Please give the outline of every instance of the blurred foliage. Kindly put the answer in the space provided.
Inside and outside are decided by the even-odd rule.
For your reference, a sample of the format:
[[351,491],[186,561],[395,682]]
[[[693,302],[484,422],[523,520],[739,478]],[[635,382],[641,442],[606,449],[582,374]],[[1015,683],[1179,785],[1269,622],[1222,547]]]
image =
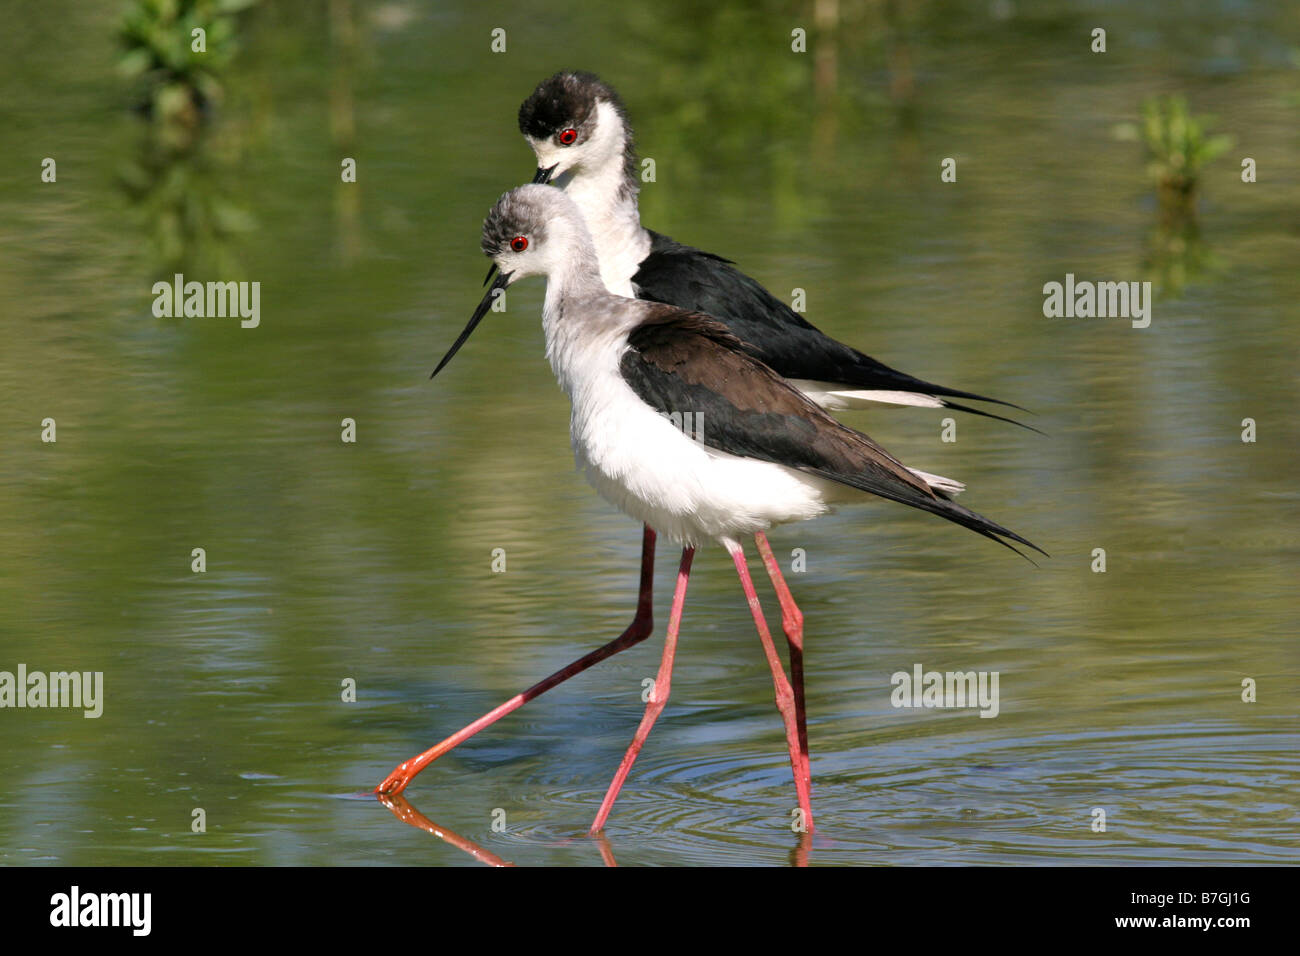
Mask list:
[[1234,138],[1226,134],[1210,134],[1208,129],[1215,119],[1209,116],[1192,117],[1185,97],[1176,96],[1148,97],[1141,106],[1141,123],[1137,126],[1120,126],[1121,138],[1139,138],[1145,147],[1147,174],[1155,185],[1162,205],[1168,212],[1192,212],[1203,167],[1233,146]]
[[188,269],[212,270],[225,276],[238,268],[229,240],[237,234],[251,230],[257,224],[253,216],[232,197],[223,166],[201,152],[179,154],[145,148],[138,156],[124,162],[119,171],[119,183],[132,202],[146,231],[150,259],[158,276]]
[[[235,233],[252,229],[254,218],[233,199],[222,183],[223,168],[203,150],[203,132],[213,123],[215,106],[223,99],[222,72],[231,66],[239,46],[236,13],[254,5],[257,0],[135,0],[120,22],[119,39],[124,49],[118,64],[119,73],[137,82],[136,108],[151,121],[136,155],[120,165],[118,179],[147,230],[151,257],[159,275],[192,267],[228,272],[236,266],[227,240]],[[203,30],[202,44],[194,33]]]
[[1120,123],[1115,130],[1116,139],[1140,142],[1144,145],[1147,177],[1156,188],[1160,216],[1147,234],[1141,266],[1143,279],[1151,282],[1157,299],[1181,296],[1190,283],[1211,278],[1222,270],[1224,262],[1205,242],[1196,215],[1196,203],[1205,166],[1231,148],[1235,139],[1229,134],[1212,134],[1209,130],[1215,120],[1211,115],[1193,116],[1183,95],[1148,96],[1141,105],[1141,123]]
[[1223,269],[1224,262],[1203,239],[1199,224],[1195,217],[1161,218],[1148,233],[1144,257],[1141,264],[1142,280],[1151,282],[1154,295],[1158,300],[1181,295],[1190,283],[1211,278]]
[[[201,123],[204,112],[221,99],[219,72],[231,63],[238,46],[234,14],[253,5],[257,0],[134,0],[119,26],[119,39],[124,49],[118,61],[119,73],[140,83],[139,106],[155,118],[173,127],[191,128]],[[204,31],[201,48],[195,36],[196,29]]]

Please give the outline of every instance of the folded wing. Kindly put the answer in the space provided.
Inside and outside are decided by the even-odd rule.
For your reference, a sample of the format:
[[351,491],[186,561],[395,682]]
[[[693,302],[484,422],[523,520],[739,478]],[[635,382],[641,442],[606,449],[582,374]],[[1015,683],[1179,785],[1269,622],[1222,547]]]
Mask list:
[[710,316],[662,306],[629,335],[629,347],[621,359],[620,370],[625,381],[643,401],[660,412],[702,415],[704,445],[729,454],[780,464],[939,515],[1009,547],[1003,537],[1042,551],[1023,537],[951,501],[947,493],[928,484],[869,437],[839,423],[770,368],[744,351],[744,344],[725,325]]

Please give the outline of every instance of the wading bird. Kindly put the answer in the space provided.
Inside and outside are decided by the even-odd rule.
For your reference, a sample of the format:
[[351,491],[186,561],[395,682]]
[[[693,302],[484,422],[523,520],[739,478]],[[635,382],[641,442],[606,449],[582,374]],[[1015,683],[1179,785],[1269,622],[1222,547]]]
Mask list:
[[[802,686],[802,616],[786,586],[764,533],[775,525],[814,518],[837,504],[862,501],[872,494],[936,514],[1013,549],[1005,538],[1041,551],[1025,538],[949,500],[950,482],[909,469],[865,435],[842,425],[769,367],[746,352],[732,330],[706,314],[615,295],[603,283],[594,241],[577,206],[560,189],[530,184],[503,195],[484,222],[481,247],[500,271],[495,281],[434,374],[446,366],[488,312],[498,290],[529,275],[547,276],[543,318],[547,357],[572,406],[571,435],[577,463],[600,494],[645,525],[638,610],[630,627],[619,637],[516,696],[422,754],[398,766],[375,790],[382,795],[400,793],[425,766],[496,720],[577,673],[647,637],[651,629],[651,588],[656,532],[683,546],[660,668],[644,716],[592,824],[592,833],[602,829],[624,780],[669,695],[672,667],[695,547],[715,540],[731,554],[771,671],[805,826],[812,830],[811,785]],[[752,534],[782,605],[793,679],[787,678],[762,612],[740,540]],[[672,413],[703,415],[703,432],[688,436],[670,420]]]
[[727,259],[683,244],[641,226],[638,204],[637,156],[625,109],[617,93],[592,73],[560,72],[542,82],[520,107],[517,123],[538,161],[534,183],[555,182],[575,201],[592,234],[604,283],[615,294],[660,302],[712,315],[744,343],[743,347],[826,409],[866,408],[879,403],[948,408],[1005,421],[1013,420],[951,401],[956,398],[1018,407],[998,400],[937,385],[896,370],[824,334]]

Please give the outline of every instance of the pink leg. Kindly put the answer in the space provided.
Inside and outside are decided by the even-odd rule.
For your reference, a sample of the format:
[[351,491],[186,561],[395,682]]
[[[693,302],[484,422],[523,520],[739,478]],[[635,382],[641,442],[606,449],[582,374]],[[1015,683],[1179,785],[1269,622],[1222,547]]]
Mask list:
[[667,631],[664,650],[659,671],[644,715],[633,739],[612,781],[590,830],[593,835],[603,829],[622,786],[633,764],[658,717],[666,705],[670,693],[672,668],[693,556],[695,548],[684,548],[682,555]]
[[748,568],[743,549],[738,542],[727,540],[725,544],[731,554],[739,576],[771,670],[776,694],[776,704],[785,724],[787,740],[800,808],[807,831],[812,833],[813,823],[810,799],[810,779],[805,770],[801,755],[799,736],[795,713],[793,691],[787,678],[768,629]]
[[655,532],[647,525],[644,529],[639,601],[634,620],[618,638],[595,650],[512,698],[420,755],[400,764],[375,789],[375,794],[392,796],[401,793],[426,766],[481,730],[562,682],[613,655],[644,640],[653,631],[652,610],[652,597]]
[[786,635],[790,654],[790,677],[793,688],[795,708],[803,773],[811,781],[805,705],[803,654],[803,615],[795,603],[764,533],[759,531],[755,536],[755,542],[781,604],[783,629]]

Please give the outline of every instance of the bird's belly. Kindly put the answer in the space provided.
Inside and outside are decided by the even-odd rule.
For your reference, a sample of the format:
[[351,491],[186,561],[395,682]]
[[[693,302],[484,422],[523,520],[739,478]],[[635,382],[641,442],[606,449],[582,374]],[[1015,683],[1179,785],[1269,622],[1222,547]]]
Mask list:
[[700,426],[707,432],[708,421],[675,423],[647,405],[619,379],[617,389],[606,391],[598,406],[575,395],[572,435],[576,460],[596,490],[611,503],[679,544],[697,545],[711,539],[737,538],[787,522],[807,519],[827,511],[827,482],[777,464],[733,456],[709,448],[696,437]]

